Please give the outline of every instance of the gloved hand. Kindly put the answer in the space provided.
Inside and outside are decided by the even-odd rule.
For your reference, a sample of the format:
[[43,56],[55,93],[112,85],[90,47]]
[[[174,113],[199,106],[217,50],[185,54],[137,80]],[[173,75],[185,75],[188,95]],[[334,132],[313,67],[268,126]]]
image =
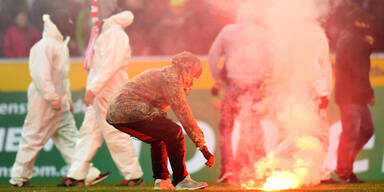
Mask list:
[[74,113],[72,112],[74,112],[74,107],[72,101],[69,101],[70,108],[70,112]]
[[95,95],[92,91],[88,90],[85,95],[84,101],[86,105],[87,106],[93,105],[92,104],[95,98]]
[[211,94],[214,96],[218,96],[222,85],[220,84],[223,84],[219,81],[217,81],[211,89]]
[[371,106],[374,106],[375,104],[375,97],[372,97],[369,101],[369,103],[367,103]]
[[319,108],[322,109],[326,109],[329,103],[329,99],[325,96],[321,96],[320,99]]
[[205,158],[206,158],[207,162],[205,164],[209,167],[211,168],[215,163],[215,159],[213,155],[209,152],[208,148],[205,145],[201,147],[200,150]]
[[211,93],[213,96],[217,96],[219,92],[218,88],[214,86],[214,87],[211,88]]
[[52,109],[57,111],[61,110],[61,100],[59,99],[55,100],[57,99],[50,101],[50,106],[51,104]]

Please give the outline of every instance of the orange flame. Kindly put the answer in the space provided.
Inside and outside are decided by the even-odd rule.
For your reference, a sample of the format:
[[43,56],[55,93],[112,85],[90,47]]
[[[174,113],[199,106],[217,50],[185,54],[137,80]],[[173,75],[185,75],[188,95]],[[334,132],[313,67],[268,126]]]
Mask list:
[[262,188],[258,188],[261,190],[268,191],[282,190],[287,189],[291,189],[298,188],[300,184],[299,179],[293,173],[286,171],[282,171],[280,172],[276,172],[270,177],[267,180],[264,184]]
[[241,187],[247,189],[257,189],[255,186],[255,181],[253,180],[248,180],[247,182],[243,183],[241,183]]

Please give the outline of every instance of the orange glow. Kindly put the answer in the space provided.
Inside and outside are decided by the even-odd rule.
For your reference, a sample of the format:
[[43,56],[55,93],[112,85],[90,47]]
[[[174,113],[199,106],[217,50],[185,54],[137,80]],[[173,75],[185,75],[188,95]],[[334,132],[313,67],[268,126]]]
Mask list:
[[241,184],[241,187],[247,189],[256,189],[255,185],[255,181],[253,180],[249,180],[246,182]]
[[291,189],[298,188],[300,184],[298,179],[293,173],[286,171],[282,171],[280,172],[276,172],[270,177],[267,180],[264,184],[262,188],[258,188],[261,190],[268,191],[282,190],[287,189]]

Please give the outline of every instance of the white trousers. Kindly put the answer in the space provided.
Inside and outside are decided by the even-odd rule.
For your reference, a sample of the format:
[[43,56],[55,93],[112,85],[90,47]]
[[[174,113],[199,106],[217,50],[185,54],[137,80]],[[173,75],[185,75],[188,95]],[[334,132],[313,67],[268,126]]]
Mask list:
[[[47,141],[51,138],[62,156],[67,165],[71,165],[72,158],[77,140],[78,136],[78,133],[72,113],[68,110],[62,111],[54,111],[48,106],[47,102],[43,100],[37,91],[32,90],[28,94],[28,112],[23,127],[22,134],[22,138],[19,144],[19,148],[11,172],[10,184],[19,184],[32,178],[33,174],[33,168],[38,154]],[[90,171],[87,180],[92,180],[98,176],[100,172],[99,170],[93,167]]]
[[143,173],[139,163],[139,161],[133,146],[131,139],[129,135],[118,130],[106,122],[106,114],[108,103],[106,98],[96,97],[93,105],[87,107],[83,123],[80,129],[79,139],[76,148],[73,162],[69,170],[68,177],[76,179],[84,179],[89,169],[92,159],[103,142],[103,138],[104,138],[113,160],[123,176],[125,180],[136,179],[142,177]]

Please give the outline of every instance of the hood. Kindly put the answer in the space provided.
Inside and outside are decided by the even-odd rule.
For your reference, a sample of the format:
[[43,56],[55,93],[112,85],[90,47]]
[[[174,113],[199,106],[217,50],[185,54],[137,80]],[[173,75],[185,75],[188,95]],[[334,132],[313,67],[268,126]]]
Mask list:
[[202,72],[202,65],[200,59],[196,56],[189,52],[183,52],[176,55],[172,58],[172,62],[173,66],[175,66],[179,72],[185,88],[189,88],[192,87],[194,79],[198,79]]
[[119,26],[123,28],[124,28],[132,24],[134,17],[133,13],[129,11],[124,11],[117,14],[113,15],[107,19],[104,20],[103,31],[104,31],[112,26],[118,25]]
[[54,24],[50,18],[50,15],[46,14],[44,14],[42,18],[44,23],[43,36],[43,38],[46,37],[52,38],[61,41],[63,41],[63,37],[62,35],[55,24]]

